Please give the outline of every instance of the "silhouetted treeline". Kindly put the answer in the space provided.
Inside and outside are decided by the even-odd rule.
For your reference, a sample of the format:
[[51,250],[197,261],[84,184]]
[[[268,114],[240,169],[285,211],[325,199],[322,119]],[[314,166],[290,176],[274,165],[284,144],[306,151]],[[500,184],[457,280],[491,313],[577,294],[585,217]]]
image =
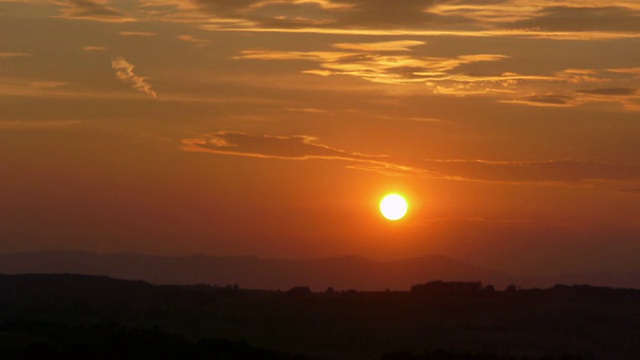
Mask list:
[[[449,296],[454,295],[473,295],[482,290],[482,282],[453,282],[433,281],[425,284],[411,286],[411,294],[418,295]],[[488,291],[493,291],[493,287],[487,287]]]
[[[565,359],[569,356],[586,359],[640,359],[640,309],[640,290],[603,288],[584,285],[557,285],[548,289],[521,289],[514,285],[500,291],[477,282],[431,282],[413,286],[410,291],[363,292],[357,290],[312,292],[306,285],[283,291],[246,290],[236,285],[155,286],[148,283],[78,275],[0,275],[0,327],[15,324],[58,324],[54,333],[67,334],[70,340],[54,337],[40,343],[33,339],[42,339],[31,332],[26,338],[19,330],[0,330],[0,349],[13,352],[36,351],[39,346],[47,351],[66,351],[75,345],[94,343],[100,348],[102,336],[89,336],[103,330],[111,342],[138,339],[143,352],[155,340],[184,350],[188,354],[198,354],[202,339],[220,339],[258,349],[271,349],[278,354],[301,354],[323,359],[369,359],[404,355],[408,359],[476,359],[469,356],[495,356],[499,359]],[[105,324],[119,324],[102,329]],[[167,348],[165,354],[175,351]]]
[[49,358],[68,359],[231,359],[310,359],[305,356],[280,353],[270,350],[253,347],[244,342],[224,340],[206,339],[191,341],[182,336],[168,333],[157,328],[146,329],[138,328],[129,328],[113,323],[105,323],[89,325],[70,325],[59,322],[10,322],[0,325],[0,359],[45,359]]
[[[426,353],[421,355],[417,355],[403,352],[386,354],[381,357],[381,360],[535,360],[527,356],[501,355],[490,353],[480,353],[474,354],[452,351],[439,350],[434,352]],[[546,355],[539,358],[539,360],[578,360],[583,359],[579,356],[568,354],[564,354],[557,357]]]

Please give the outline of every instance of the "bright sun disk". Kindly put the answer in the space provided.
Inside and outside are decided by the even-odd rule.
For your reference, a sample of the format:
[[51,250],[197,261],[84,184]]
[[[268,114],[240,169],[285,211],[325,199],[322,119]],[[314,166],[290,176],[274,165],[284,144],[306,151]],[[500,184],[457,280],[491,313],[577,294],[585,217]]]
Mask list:
[[381,200],[380,205],[380,210],[382,214],[385,218],[389,220],[394,221],[398,220],[402,218],[406,215],[408,209],[408,205],[405,199],[401,196],[397,194],[391,194],[386,196]]

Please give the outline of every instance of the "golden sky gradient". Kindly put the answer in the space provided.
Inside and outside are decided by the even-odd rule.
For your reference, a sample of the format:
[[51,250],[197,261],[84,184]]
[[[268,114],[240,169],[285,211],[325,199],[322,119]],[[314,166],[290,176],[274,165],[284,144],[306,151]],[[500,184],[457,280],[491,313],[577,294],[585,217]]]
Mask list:
[[[119,0],[0,0],[0,251],[61,250],[179,254],[253,255],[276,258],[313,258],[342,255],[357,255],[387,259],[439,254],[521,275],[559,272],[640,270],[640,111],[640,2],[634,0]],[[394,224],[381,217],[376,204],[390,191],[406,195],[411,212]]]

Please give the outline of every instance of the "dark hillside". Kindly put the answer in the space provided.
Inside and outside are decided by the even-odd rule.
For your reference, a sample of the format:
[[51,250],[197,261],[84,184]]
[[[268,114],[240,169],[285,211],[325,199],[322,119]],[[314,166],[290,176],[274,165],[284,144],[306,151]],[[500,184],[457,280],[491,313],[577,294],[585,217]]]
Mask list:
[[[519,289],[514,286],[501,292],[477,282],[434,282],[418,284],[406,292],[383,291],[379,292],[341,291],[311,292],[303,286],[290,291],[248,290],[232,286],[218,287],[205,285],[183,286],[157,286],[142,282],[76,275],[22,275],[0,277],[0,319],[4,325],[18,323],[35,324],[45,322],[70,326],[69,336],[76,338],[78,326],[93,329],[101,324],[115,324],[128,336],[138,336],[135,329],[159,336],[177,336],[189,348],[197,348],[204,338],[241,342],[252,348],[271,349],[279,354],[301,354],[323,359],[375,359],[383,355],[431,358],[479,358],[472,354],[488,354],[517,359],[559,358],[570,356],[586,359],[640,359],[637,341],[640,336],[640,291],[587,286],[556,286],[546,289]],[[30,333],[4,329],[0,342],[10,348]],[[430,357],[435,355],[460,357]]]

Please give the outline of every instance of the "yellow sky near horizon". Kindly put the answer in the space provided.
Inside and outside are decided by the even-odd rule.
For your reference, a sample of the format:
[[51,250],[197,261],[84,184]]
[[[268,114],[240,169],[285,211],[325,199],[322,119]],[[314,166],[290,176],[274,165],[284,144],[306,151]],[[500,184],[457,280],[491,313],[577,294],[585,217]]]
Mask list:
[[[416,257],[425,254],[441,254],[478,264],[520,273],[640,270],[635,264],[640,251],[640,4],[636,1],[405,0],[0,0],[0,231],[2,252],[54,249],[169,254],[246,254],[267,257],[310,258],[352,254],[380,258]],[[404,193],[411,207],[405,219],[392,224],[380,217],[376,203],[388,192]]]

